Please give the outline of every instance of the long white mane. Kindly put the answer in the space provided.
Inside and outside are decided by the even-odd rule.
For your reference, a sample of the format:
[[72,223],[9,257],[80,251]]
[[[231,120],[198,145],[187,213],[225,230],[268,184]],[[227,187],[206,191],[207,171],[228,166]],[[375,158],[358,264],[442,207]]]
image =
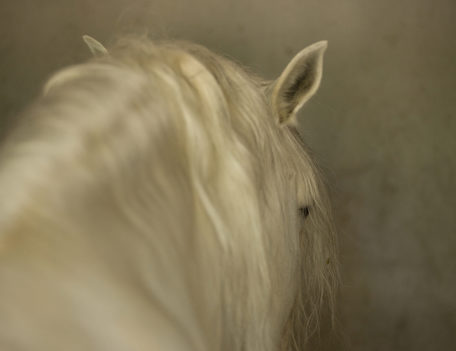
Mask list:
[[2,350],[285,350],[304,347],[307,336],[315,330],[321,306],[332,306],[337,274],[334,231],[325,189],[317,170],[293,126],[294,115],[319,86],[324,43],[318,43],[300,52],[276,82],[265,82],[234,63],[199,46],[180,42],[153,43],[145,39],[126,39],[90,62],[64,69],[50,79],[43,95],[29,108],[0,151],[0,346]]

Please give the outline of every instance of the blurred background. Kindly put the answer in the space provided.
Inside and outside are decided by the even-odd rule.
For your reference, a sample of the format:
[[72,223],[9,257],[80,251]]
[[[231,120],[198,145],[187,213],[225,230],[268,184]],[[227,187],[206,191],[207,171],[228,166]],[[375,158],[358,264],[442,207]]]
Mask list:
[[88,34],[108,45],[123,33],[149,33],[151,37],[187,39],[200,43],[245,65],[269,79],[276,78],[294,54],[307,45],[322,39],[329,40],[321,89],[300,114],[301,131],[326,173],[330,184],[339,232],[343,283],[340,294],[336,329],[332,331],[323,320],[320,336],[313,341],[314,350],[453,350],[456,344],[456,69],[456,2],[452,0],[279,0],[127,0],[3,0],[0,4],[0,134],[4,135],[17,113],[37,95],[42,84],[53,71],[88,58],[89,53],[80,36]]

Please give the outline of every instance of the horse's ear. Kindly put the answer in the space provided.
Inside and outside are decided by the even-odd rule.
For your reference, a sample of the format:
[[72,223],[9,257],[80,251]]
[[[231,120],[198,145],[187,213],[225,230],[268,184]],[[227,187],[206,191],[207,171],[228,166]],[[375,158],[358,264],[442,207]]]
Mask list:
[[272,92],[272,105],[279,119],[279,124],[289,124],[296,123],[296,114],[306,101],[310,99],[316,92],[320,84],[322,73],[323,55],[327,45],[327,41],[320,41],[309,46],[302,50],[294,57],[274,84]]
[[95,39],[87,35],[83,35],[83,39],[89,48],[91,52],[95,57],[107,55],[108,53],[107,49],[99,42]]

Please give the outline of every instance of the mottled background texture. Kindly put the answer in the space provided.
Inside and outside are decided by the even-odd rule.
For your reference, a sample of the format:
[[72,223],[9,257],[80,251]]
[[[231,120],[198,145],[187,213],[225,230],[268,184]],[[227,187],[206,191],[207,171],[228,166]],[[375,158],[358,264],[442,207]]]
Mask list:
[[38,93],[43,82],[56,69],[88,58],[89,54],[80,37],[87,33],[108,44],[122,33],[149,33],[152,37],[186,39],[198,42],[247,65],[267,78],[275,78],[293,55],[306,45],[322,39],[329,40],[322,86],[317,96],[309,102],[300,115],[301,130],[329,178],[339,231],[343,283],[340,293],[336,331],[331,331],[323,321],[319,340],[314,340],[315,350],[456,350],[456,180],[456,0],[216,0],[149,0],[0,0],[0,131],[4,136],[10,122]]

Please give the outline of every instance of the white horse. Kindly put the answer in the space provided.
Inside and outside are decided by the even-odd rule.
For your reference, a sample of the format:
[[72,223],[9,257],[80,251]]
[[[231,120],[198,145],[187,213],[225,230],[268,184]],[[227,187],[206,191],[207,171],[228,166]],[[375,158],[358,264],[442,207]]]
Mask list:
[[202,47],[184,42],[152,42],[146,39],[124,39],[108,51],[92,38],[84,37],[96,58],[86,63],[70,67],[54,75],[46,85],[42,96],[28,109],[0,151],[0,349],[4,351],[85,350],[260,351],[300,349],[316,325],[320,307],[332,304],[337,276],[334,233],[325,188],[295,128],[296,113],[317,90],[322,74],[322,59],[327,42],[316,43],[299,52],[276,81],[267,82],[247,72],[244,68]]

